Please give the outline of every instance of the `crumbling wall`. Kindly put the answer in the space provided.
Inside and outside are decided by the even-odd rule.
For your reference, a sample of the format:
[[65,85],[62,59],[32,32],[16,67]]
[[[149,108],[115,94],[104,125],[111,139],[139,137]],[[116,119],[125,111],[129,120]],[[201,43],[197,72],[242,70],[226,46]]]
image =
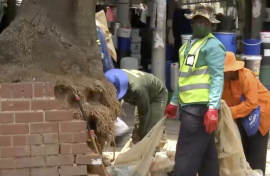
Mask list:
[[83,176],[87,175],[87,165],[97,164],[101,163],[101,156],[94,153],[88,148],[87,141],[88,135],[85,121],[77,120],[73,120],[74,110],[59,110],[59,103],[54,96],[54,86],[50,83],[19,83],[9,84],[1,84],[0,115],[0,176]]

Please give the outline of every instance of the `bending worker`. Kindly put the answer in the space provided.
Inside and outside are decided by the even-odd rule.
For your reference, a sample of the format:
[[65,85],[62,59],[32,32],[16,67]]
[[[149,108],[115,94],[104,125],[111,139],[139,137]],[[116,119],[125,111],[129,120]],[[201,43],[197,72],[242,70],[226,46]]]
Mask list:
[[167,117],[172,118],[176,117],[177,106],[179,102],[181,106],[181,123],[175,158],[174,176],[196,176],[197,172],[201,176],[219,176],[219,172],[218,157],[215,145],[214,132],[218,123],[218,112],[223,88],[224,74],[223,72],[225,59],[225,49],[221,42],[210,33],[211,27],[211,23],[219,23],[214,17],[214,12],[212,8],[199,3],[191,14],[184,14],[187,18],[192,20],[193,36],[179,49],[179,62],[180,66],[179,73],[179,94],[176,90],[170,104],[166,107],[166,113]]
[[[265,176],[267,148],[270,124],[270,93],[261,83],[251,70],[244,68],[244,62],[236,60],[234,53],[230,52],[227,52],[225,64],[224,69],[224,77],[225,77],[223,93],[222,97],[230,108],[233,118],[236,122],[238,126],[242,141],[243,148],[246,158],[250,165],[253,170],[258,169],[262,170]],[[256,110],[258,107],[259,105],[260,109]],[[258,113],[254,117],[254,113]]]
[[137,121],[135,118],[135,122],[140,124],[135,124],[135,128],[133,132],[133,138],[132,136],[133,143],[136,143],[142,139],[156,124],[164,115],[164,113],[166,106],[168,94],[165,84],[160,80],[154,76],[154,75],[136,70],[116,69],[111,69],[105,73],[106,78],[114,85],[118,93],[118,100],[122,99],[126,102],[132,105],[136,106],[135,113],[135,117],[139,118]]

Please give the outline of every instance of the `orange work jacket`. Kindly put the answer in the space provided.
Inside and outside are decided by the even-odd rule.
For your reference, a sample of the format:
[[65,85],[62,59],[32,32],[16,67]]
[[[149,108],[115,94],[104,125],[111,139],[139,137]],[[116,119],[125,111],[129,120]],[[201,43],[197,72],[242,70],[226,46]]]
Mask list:
[[[238,69],[239,79],[235,81],[228,80],[224,80],[224,85],[222,99],[226,101],[227,105],[230,107],[232,115],[234,119],[246,117],[249,113],[259,105],[260,105],[261,109],[261,114],[260,118],[261,120],[259,129],[262,135],[266,135],[270,127],[270,93],[261,83],[256,77],[251,70],[244,68],[239,70]],[[245,101],[241,102],[242,93],[245,97]]]

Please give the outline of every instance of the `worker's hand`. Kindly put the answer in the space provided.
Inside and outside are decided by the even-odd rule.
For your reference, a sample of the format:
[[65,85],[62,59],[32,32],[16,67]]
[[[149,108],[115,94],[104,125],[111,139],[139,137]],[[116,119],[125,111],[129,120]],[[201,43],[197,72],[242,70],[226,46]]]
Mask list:
[[204,117],[204,124],[206,128],[206,131],[211,134],[217,127],[218,123],[218,110],[213,108],[209,107]]
[[132,143],[135,144],[140,141],[140,137],[138,133],[138,130],[136,129],[134,129],[132,133]]
[[175,105],[174,105],[170,103],[170,105],[169,103],[165,111],[165,114],[168,118],[173,119],[176,117],[177,111],[177,107],[179,106]]

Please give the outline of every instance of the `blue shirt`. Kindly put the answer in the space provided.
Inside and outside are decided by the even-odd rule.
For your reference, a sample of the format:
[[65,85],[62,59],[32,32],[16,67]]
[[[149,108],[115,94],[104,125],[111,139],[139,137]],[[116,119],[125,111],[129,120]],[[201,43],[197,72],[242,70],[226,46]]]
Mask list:
[[[208,106],[217,109],[219,109],[220,102],[223,90],[224,76],[224,65],[226,53],[225,47],[223,45],[218,39],[214,38],[210,38],[207,42],[201,49],[195,67],[197,68],[206,65],[208,66],[208,69],[211,79],[209,94],[209,102]],[[179,104],[178,99],[179,94],[178,90],[178,86],[175,91],[171,100],[171,104],[177,105]],[[191,40],[187,41],[189,42],[184,54],[184,57],[186,57],[189,51],[194,44],[195,42],[191,46]],[[185,104],[181,103],[181,106],[184,106],[188,104]],[[180,69],[181,67],[181,62],[180,64]]]
[[100,47],[101,54],[101,58],[103,66],[103,71],[104,73],[109,70],[114,68],[114,67],[109,51],[107,47],[107,44],[104,33],[102,31],[98,26],[97,28],[97,32],[100,43],[99,47]]

